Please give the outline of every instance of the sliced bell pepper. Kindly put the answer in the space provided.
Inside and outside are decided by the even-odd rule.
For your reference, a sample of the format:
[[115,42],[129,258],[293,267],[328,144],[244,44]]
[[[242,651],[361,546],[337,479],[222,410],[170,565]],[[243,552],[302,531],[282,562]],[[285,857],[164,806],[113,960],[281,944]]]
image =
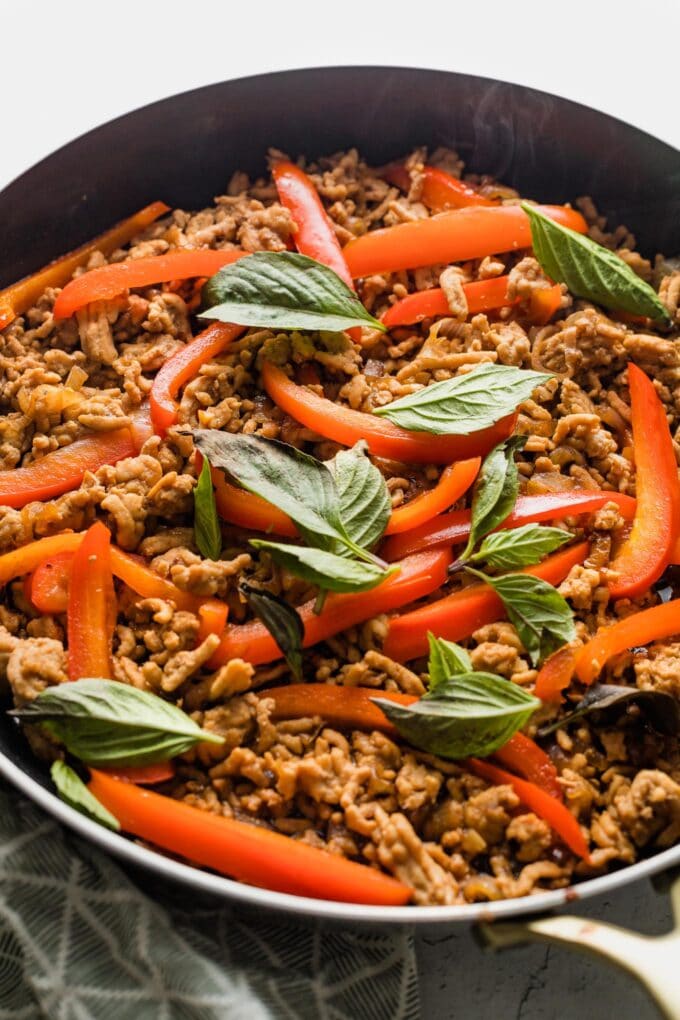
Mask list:
[[[634,498],[614,491],[598,490],[566,490],[560,492],[518,497],[512,513],[499,525],[499,529],[515,528],[530,523],[559,519],[569,516],[576,516],[594,511],[611,502],[616,503],[623,517],[631,520],[635,513],[636,502]],[[390,562],[427,548],[452,546],[466,542],[470,531],[471,512],[468,508],[443,514],[409,531],[391,538],[382,546],[381,555]]]
[[359,439],[365,439],[372,455],[407,463],[450,463],[483,455],[512,433],[516,422],[516,414],[508,415],[493,426],[468,435],[434,435],[405,430],[382,418],[345,407],[323,397],[289,379],[283,370],[266,360],[262,368],[263,386],[274,403],[297,421],[321,435],[345,446],[353,446]]
[[516,732],[509,741],[495,752],[492,757],[502,765],[528,780],[558,800],[563,800],[563,793],[555,766],[546,752],[531,739],[520,732]]
[[[420,172],[423,181],[422,192],[422,201],[431,211],[438,212],[454,208],[463,208],[469,206],[498,206],[498,202],[481,195],[475,188],[441,169],[425,165]],[[406,192],[410,190],[411,176],[404,164],[395,163],[389,165],[382,170],[381,175],[389,182]]]
[[[441,263],[448,264],[531,247],[531,231],[528,217],[518,204],[492,207],[474,206],[445,212],[429,218],[421,219],[371,231],[349,242],[342,250],[353,278],[358,278],[380,273],[404,270]],[[564,206],[537,206],[539,210],[556,221],[583,234],[587,231],[587,224],[579,212]]]
[[[440,288],[432,288],[411,294],[393,304],[381,317],[381,322],[389,328],[418,323],[424,319],[436,316],[445,316],[451,314],[445,292]],[[489,311],[516,303],[518,299],[511,301],[507,298],[507,288],[509,278],[507,275],[489,279],[463,284],[469,314]]]
[[154,202],[119,224],[73,251],[61,257],[35,273],[0,291],[0,330],[4,329],[18,315],[22,314],[31,307],[48,287],[63,287],[76,269],[85,264],[95,251],[100,251],[106,255],[110,254],[116,249],[126,244],[136,235],[161,216],[170,211],[168,206],[161,202]]
[[353,290],[354,285],[332,224],[325,210],[315,187],[306,173],[292,162],[282,161],[275,164],[272,169],[272,175],[277,188],[280,202],[291,213],[297,228],[294,237],[295,246],[300,253],[314,259],[330,268]]
[[383,905],[403,905],[411,898],[412,889],[374,868],[351,861],[264,827],[215,814],[110,777],[97,770],[91,770],[90,791],[118,820],[123,830],[170,852],[249,884],[295,895],[347,902]]
[[109,778],[139,785],[156,785],[174,779],[175,769],[171,760],[156,764],[141,766],[118,767],[105,768],[100,771]]
[[532,291],[529,301],[530,316],[535,325],[545,325],[560,308],[562,300],[562,291],[559,284],[555,284],[547,288],[537,288]]
[[26,596],[35,608],[42,613],[51,614],[65,613],[68,607],[69,589],[69,584],[73,559],[73,552],[62,552],[42,562],[32,574],[27,575],[24,588]]
[[111,565],[111,550],[110,533],[102,522],[95,522],[87,531],[73,557],[69,587],[67,615],[68,661],[68,678],[73,681],[83,678],[112,678],[111,647],[115,618],[116,602]]
[[[409,603],[434,591],[444,583],[451,558],[447,549],[408,558],[401,562],[399,571],[370,591],[354,593],[329,593],[320,614],[314,614],[315,598],[297,608],[304,624],[303,647],[309,647],[355,625]],[[271,634],[258,619],[245,624],[228,626],[220,645],[209,662],[210,668],[217,668],[232,658],[241,658],[256,665],[270,662],[282,657],[282,653]]]
[[570,644],[559,649],[546,659],[539,672],[535,683],[534,694],[544,702],[560,701],[562,691],[568,687],[573,677],[577,655],[577,647]]
[[178,414],[177,396],[182,386],[196,376],[203,364],[222,353],[227,347],[245,331],[244,327],[228,323],[213,322],[194,339],[165,362],[155,376],[150,394],[151,417],[156,430],[161,436],[176,423]]
[[565,805],[534,783],[521,779],[489,762],[474,758],[469,758],[466,763],[468,768],[482,778],[495,785],[510,785],[521,801],[537,815],[546,821],[573,853],[588,862],[590,857],[588,847],[578,822]]
[[227,603],[214,599],[210,599],[205,601],[197,610],[199,618],[200,624],[197,640],[197,645],[199,645],[209,636],[216,633],[220,638],[223,634],[227,623],[229,608]]
[[[468,637],[481,627],[505,618],[503,602],[488,584],[474,584],[416,610],[392,617],[384,644],[384,654],[401,663],[427,653],[428,647],[428,632],[451,641],[458,641]],[[540,578],[554,585],[559,584],[567,575],[573,566],[582,562],[588,554],[589,544],[583,542],[554,554],[539,564],[517,571]]]
[[[220,469],[211,469],[218,513],[224,519],[241,527],[256,531],[271,532],[288,537],[296,537],[298,532],[290,517],[278,508],[258,496],[230,484]],[[440,513],[459,499],[475,480],[481,462],[478,457],[449,466],[443,472],[437,486],[392,511],[385,533],[387,535],[404,531]]]
[[93,302],[112,299],[129,289],[140,288],[192,277],[210,277],[224,266],[232,263],[248,254],[240,250],[178,249],[165,254],[115,263],[95,268],[70,281],[61,292],[54,305],[54,319],[68,318],[83,307]]
[[418,526],[435,517],[454,504],[470,488],[478,474],[482,459],[477,457],[455,463],[444,469],[436,486],[430,490],[421,494],[407,503],[393,510],[385,531],[385,535],[400,534]]
[[635,598],[646,592],[661,575],[670,562],[673,549],[680,534],[680,485],[672,438],[664,407],[650,379],[632,362],[628,366],[634,456],[635,462],[637,507],[630,534],[609,566],[616,578],[608,584],[612,598]]
[[676,599],[635,613],[620,620],[614,624],[600,629],[595,636],[578,650],[575,667],[576,676],[584,684],[589,685],[594,681],[609,659],[627,650],[648,644],[653,641],[668,638],[680,634],[680,599]]

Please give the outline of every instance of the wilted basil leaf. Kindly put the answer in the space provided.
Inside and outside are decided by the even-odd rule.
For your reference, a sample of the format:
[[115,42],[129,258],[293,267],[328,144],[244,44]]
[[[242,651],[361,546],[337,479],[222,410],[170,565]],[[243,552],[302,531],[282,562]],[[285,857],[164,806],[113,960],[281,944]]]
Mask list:
[[203,310],[198,317],[246,325],[290,330],[294,329],[340,331],[356,326],[366,326],[384,332],[385,326],[370,315],[356,295],[332,269],[309,257],[291,252],[258,252],[220,269],[203,287],[202,298]]
[[52,763],[50,773],[60,798],[71,807],[93,820],[114,831],[120,831],[120,825],[118,821],[93,795],[74,770],[59,759]]
[[244,582],[240,585],[241,591],[245,594],[252,609],[270,632],[284,656],[293,676],[299,681],[303,681],[302,666],[302,645],[304,637],[304,626],[298,611],[283,599],[263,589],[257,588]]
[[222,539],[211,474],[210,465],[207,458],[203,458],[203,463],[197,484],[193,490],[194,506],[194,534],[196,545],[203,556],[212,560],[219,560],[222,548]]
[[511,736],[525,724],[541,702],[517,685],[493,674],[482,672],[458,675],[438,685],[435,690],[407,707],[385,699],[372,698],[398,730],[403,737],[416,747],[447,758],[460,759],[471,755],[483,757],[491,754],[509,740]]
[[592,713],[630,704],[638,704],[645,714],[650,724],[661,733],[672,735],[680,734],[680,703],[670,694],[654,690],[647,690],[621,685],[596,684],[590,688],[581,700],[570,713],[543,727],[538,731],[538,735],[543,737]]
[[201,742],[222,744],[225,738],[200,729],[194,721],[176,706],[156,696],[123,683],[101,679],[82,679],[74,682],[46,688],[32,702],[10,713],[25,722],[43,724],[72,754],[91,765],[137,766],[161,762],[183,753]]
[[526,442],[526,437],[514,435],[497,445],[484,459],[473,489],[471,516],[471,528],[467,546],[459,559],[466,560],[480,539],[503,522],[513,509],[517,498],[519,483],[517,466],[514,459],[515,451],[522,449]]
[[428,631],[429,653],[428,667],[429,679],[429,692],[436,690],[441,684],[459,674],[472,673],[473,669],[470,658],[466,650],[454,643],[441,638],[436,638],[432,633]]
[[548,554],[573,539],[573,535],[561,529],[533,524],[528,524],[516,529],[496,531],[486,536],[478,550],[470,559],[471,562],[483,562],[492,567],[504,570],[511,570],[531,565],[539,562]]
[[373,413],[387,418],[396,425],[409,430],[434,434],[466,435],[491,426],[514,411],[522,403],[530,397],[538,385],[550,379],[551,375],[504,365],[484,364],[470,372],[432,384],[382,407],[374,409]]
[[528,203],[521,203],[530,220],[533,247],[536,258],[547,275],[557,282],[565,283],[573,294],[593,301],[605,307],[668,322],[670,318],[668,312],[652,287],[644,281],[616,254],[591,239],[556,222]]
[[372,589],[384,581],[399,568],[384,569],[373,564],[330,553],[324,550],[263,540],[251,540],[250,544],[255,548],[267,551],[275,562],[284,569],[324,590],[340,592],[356,592]]

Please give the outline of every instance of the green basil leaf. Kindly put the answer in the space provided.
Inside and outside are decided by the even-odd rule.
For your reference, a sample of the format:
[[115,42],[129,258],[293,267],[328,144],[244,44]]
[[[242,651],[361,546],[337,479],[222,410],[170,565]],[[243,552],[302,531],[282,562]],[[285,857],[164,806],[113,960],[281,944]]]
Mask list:
[[557,282],[565,283],[573,295],[591,300],[607,308],[670,322],[669,314],[653,288],[645,282],[616,254],[591,239],[556,222],[531,205],[523,202],[522,206],[530,221],[534,254],[546,274]]
[[400,568],[396,567],[385,569],[373,564],[349,558],[316,548],[273,542],[266,540],[251,540],[250,543],[254,548],[266,550],[275,562],[284,569],[322,589],[337,592],[355,592],[368,590],[375,587]]
[[472,673],[473,669],[469,655],[466,650],[454,643],[447,640],[435,637],[432,633],[428,631],[429,653],[428,669],[429,677],[429,693],[433,692],[446,681],[459,674]]
[[307,256],[290,252],[258,252],[221,269],[207,281],[202,292],[203,310],[198,317],[252,326],[291,330],[295,329],[340,331],[356,326],[366,326],[385,332],[385,326],[370,315],[356,295],[332,269]]
[[210,465],[207,458],[203,458],[202,468],[196,485],[193,491],[194,505],[194,534],[196,545],[203,556],[212,560],[219,560],[222,549],[222,538],[211,475]]
[[347,537],[341,520],[339,495],[331,473],[323,463],[287,444],[254,436],[227,433],[222,431],[197,429],[192,431],[195,445],[212,466],[222,470],[244,488],[260,496],[289,515],[310,544],[332,546],[333,541],[347,544]]
[[510,739],[513,734],[523,727],[541,702],[516,684],[490,673],[474,672],[461,674],[438,685],[435,691],[427,694],[409,706],[399,705],[386,699],[372,698],[394,725],[403,737],[416,747],[447,758],[459,759],[470,756],[484,757],[491,754]]
[[408,430],[439,435],[466,435],[489,427],[513,412],[520,404],[529,399],[537,386],[550,379],[551,375],[504,365],[483,364],[471,372],[429,385],[382,407],[374,409],[373,413],[387,418],[393,423]]
[[47,688],[27,705],[10,713],[27,723],[41,723],[62,742],[70,753],[91,765],[137,766],[161,762],[183,753],[201,742],[221,744],[225,740],[218,735],[201,730],[193,720],[177,707],[155,695],[115,681],[100,679],[83,679],[70,683]]
[[528,524],[516,529],[497,531],[487,535],[476,553],[470,558],[471,562],[484,562],[489,566],[503,570],[511,570],[538,563],[547,555],[573,539],[573,535],[561,529],[533,524]]
[[575,640],[576,635],[572,610],[566,601],[553,586],[541,579],[528,574],[511,573],[496,577],[491,577],[467,567],[469,572],[491,585],[502,600],[510,622],[514,625],[533,665],[537,666],[540,662],[559,647]]
[[370,548],[382,537],[391,514],[391,502],[388,488],[383,475],[366,454],[367,444],[362,440],[351,449],[341,451],[325,466],[330,470],[336,485],[340,502],[340,516],[345,529],[350,538],[363,548]]
[[470,558],[470,554],[479,540],[500,525],[510,514],[516,502],[519,486],[518,470],[514,457],[515,451],[522,449],[526,442],[526,437],[514,435],[497,445],[484,459],[473,489],[471,516],[471,528],[467,546],[460,559],[465,560]]
[[304,626],[298,611],[283,599],[264,589],[257,588],[245,582],[240,585],[241,591],[246,595],[249,604],[258,618],[262,621],[278,645],[295,679],[301,683],[303,679],[302,664],[302,645],[304,637]]
[[621,685],[597,684],[591,687],[570,713],[539,729],[537,734],[542,737],[593,713],[630,704],[638,704],[645,714],[647,720],[658,732],[668,735],[677,735],[680,731],[680,704],[676,698],[669,694],[655,690],[647,690]]
[[60,760],[55,760],[52,765],[50,772],[60,799],[82,814],[114,831],[120,831],[120,825],[117,819],[97,800],[74,770]]

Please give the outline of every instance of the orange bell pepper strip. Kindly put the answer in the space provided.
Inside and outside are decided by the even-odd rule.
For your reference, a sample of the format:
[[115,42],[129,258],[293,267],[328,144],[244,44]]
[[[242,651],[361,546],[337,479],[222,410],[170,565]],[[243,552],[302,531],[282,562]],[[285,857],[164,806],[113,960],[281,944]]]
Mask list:
[[562,290],[559,284],[555,284],[547,288],[534,289],[531,294],[529,301],[530,316],[535,325],[545,325],[561,307],[562,297]]
[[680,599],[674,599],[626,617],[607,627],[601,628],[594,637],[579,649],[576,657],[575,670],[577,678],[584,684],[591,685],[610,658],[627,650],[648,644],[653,641],[680,635]]
[[[427,318],[450,315],[450,309],[445,293],[441,288],[432,288],[411,294],[393,304],[381,317],[381,322],[389,328],[418,323]],[[518,299],[508,300],[507,295],[508,275],[464,284],[463,289],[467,302],[469,315],[484,312],[517,303]]]
[[[359,624],[381,613],[388,612],[433,592],[444,583],[451,557],[447,549],[419,554],[402,561],[398,572],[370,591],[353,593],[329,593],[320,614],[314,614],[315,598],[297,608],[304,626],[303,647],[310,647],[348,628]],[[271,662],[282,657],[282,653],[271,634],[258,619],[245,624],[228,626],[221,642],[208,664],[210,668],[217,668],[233,658],[242,658],[255,665]]]
[[[451,641],[458,641],[468,637],[481,627],[505,618],[503,602],[490,586],[482,583],[469,586],[413,611],[393,617],[390,621],[388,632],[384,645],[384,654],[400,663],[428,653],[428,632]],[[588,554],[588,542],[583,542],[554,554],[541,563],[518,571],[540,578],[554,585],[559,584],[567,575],[574,565],[582,563]]]
[[610,570],[617,576],[608,584],[612,598],[635,598],[646,592],[661,575],[670,562],[673,549],[680,533],[680,485],[672,438],[664,408],[651,380],[632,362],[628,366],[634,457],[635,461],[637,505],[632,530],[610,565]]
[[91,770],[90,791],[118,820],[124,831],[170,852],[249,884],[285,893],[322,899],[389,906],[403,905],[411,899],[412,890],[404,884],[372,867],[355,862],[261,826],[210,813],[190,805],[115,779],[98,770]]
[[587,844],[577,820],[560,800],[546,792],[533,782],[519,778],[489,762],[474,758],[469,758],[466,763],[469,769],[482,778],[495,785],[510,785],[523,804],[549,824],[570,850],[576,855],[588,862],[590,858]]
[[493,426],[468,435],[434,435],[405,430],[382,418],[339,405],[294,382],[277,366],[266,360],[262,368],[263,386],[274,403],[302,424],[323,436],[345,446],[353,446],[359,439],[365,439],[372,455],[407,463],[448,463],[485,455],[492,448],[512,433],[517,419],[516,414],[508,415]]
[[295,246],[300,253],[314,259],[330,268],[353,290],[354,285],[331,221],[326,212],[315,187],[306,173],[292,162],[282,161],[273,165],[272,174],[281,203],[291,214],[297,227],[294,237]]
[[418,526],[435,517],[454,504],[470,488],[478,474],[482,459],[477,457],[455,463],[444,469],[436,487],[422,493],[407,503],[393,510],[385,531],[385,535],[400,534]]
[[197,645],[201,644],[208,636],[215,634],[222,637],[227,623],[229,608],[227,603],[214,599],[209,599],[197,608],[200,624],[199,631],[197,637]]
[[[413,221],[371,231],[351,241],[342,249],[351,273],[354,278],[442,263],[448,264],[531,247],[531,231],[527,215],[518,204],[492,207],[475,206],[444,212],[432,217]],[[581,214],[565,206],[537,206],[539,210],[556,221],[581,233],[586,233],[587,225]]]
[[156,785],[174,779],[175,769],[171,760],[159,763],[144,766],[114,767],[101,769],[103,774],[110,778],[140,785]]
[[54,316],[57,320],[69,317],[83,307],[93,302],[113,299],[127,290],[194,277],[210,277],[226,265],[231,264],[248,254],[240,250],[178,249],[165,254],[115,263],[95,268],[70,281],[58,296],[54,306]]
[[577,648],[573,645],[565,645],[548,657],[540,669],[535,684],[534,695],[545,702],[561,701],[561,692],[568,687],[573,677],[577,655]]
[[227,347],[245,331],[244,327],[222,322],[213,322],[193,340],[164,363],[155,376],[150,394],[151,419],[156,430],[161,436],[177,422],[178,408],[176,399],[182,386],[196,376],[203,364],[222,353]]
[[[530,523],[559,519],[569,516],[576,516],[594,511],[613,501],[625,519],[632,519],[635,513],[636,503],[634,498],[614,491],[598,490],[569,490],[532,496],[519,496],[511,514],[499,525],[499,529],[515,528]],[[407,532],[388,539],[381,549],[381,555],[389,561],[397,560],[427,548],[452,546],[466,542],[470,531],[471,512],[468,508],[443,514]]]
[[61,257],[32,275],[0,291],[0,330],[4,329],[17,316],[28,310],[48,287],[61,287],[65,285],[75,270],[86,263],[96,250],[108,255],[118,248],[126,244],[137,234],[143,230],[159,217],[170,211],[168,206],[161,202],[154,202],[109,230],[71,252]]
[[[489,206],[498,205],[498,201],[492,200],[480,194],[475,188],[441,169],[425,165],[420,172],[422,179],[422,201],[431,211],[438,212],[454,208],[463,208],[467,206]],[[411,175],[403,164],[395,163],[389,165],[382,170],[381,175],[390,183],[408,193],[411,186]]]
[[[297,537],[298,531],[290,517],[278,508],[256,495],[242,490],[228,482],[221,470],[214,468],[212,472],[218,515],[231,523],[250,530],[269,532],[288,537]],[[437,515],[457,501],[472,484],[479,470],[480,458],[473,458],[449,466],[444,470],[438,483],[435,487],[392,511],[385,533],[389,535],[407,530]]]
[[67,615],[68,661],[68,678],[73,681],[83,678],[112,678],[111,646],[115,617],[116,602],[111,565],[111,550],[110,533],[102,522],[95,522],[88,530],[73,557],[69,587]]

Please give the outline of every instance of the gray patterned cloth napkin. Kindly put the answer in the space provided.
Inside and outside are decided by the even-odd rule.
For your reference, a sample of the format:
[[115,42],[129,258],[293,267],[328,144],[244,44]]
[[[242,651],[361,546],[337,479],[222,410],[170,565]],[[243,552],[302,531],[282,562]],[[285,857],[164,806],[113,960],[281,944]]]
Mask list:
[[4,784],[0,788],[0,1020],[250,1020],[415,1020],[419,1015],[417,972],[412,932],[405,929],[386,935],[250,912],[149,877],[148,873],[125,872],[112,858],[77,837]]

